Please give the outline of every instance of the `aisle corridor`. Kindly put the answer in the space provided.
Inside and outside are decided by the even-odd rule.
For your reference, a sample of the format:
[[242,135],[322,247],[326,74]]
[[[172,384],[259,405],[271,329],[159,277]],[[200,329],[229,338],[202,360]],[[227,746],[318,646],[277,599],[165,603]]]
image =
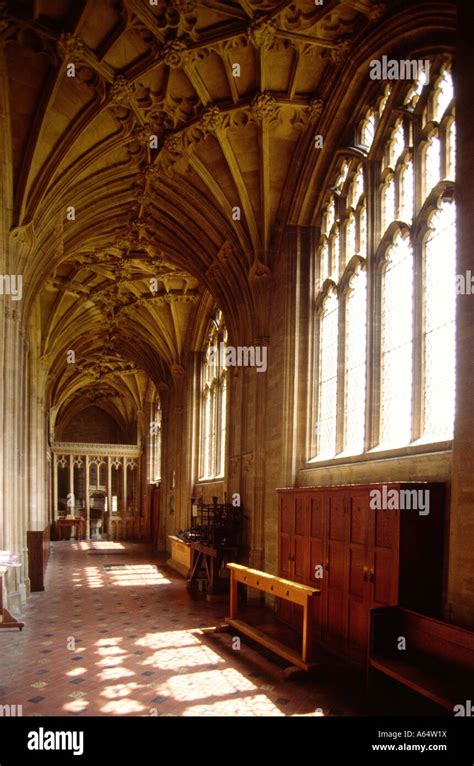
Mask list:
[[147,546],[138,544],[61,542],[53,544],[47,575],[46,592],[31,595],[23,615],[25,629],[0,632],[0,705],[22,705],[24,716],[196,715],[253,716],[308,714],[341,715],[357,712],[357,687],[345,694],[344,710],[334,695],[339,684],[323,679],[317,684],[308,678],[290,681],[283,674],[283,664],[242,643],[239,651],[232,650],[232,635],[203,630],[221,624],[226,605],[191,599],[184,579],[156,561]]

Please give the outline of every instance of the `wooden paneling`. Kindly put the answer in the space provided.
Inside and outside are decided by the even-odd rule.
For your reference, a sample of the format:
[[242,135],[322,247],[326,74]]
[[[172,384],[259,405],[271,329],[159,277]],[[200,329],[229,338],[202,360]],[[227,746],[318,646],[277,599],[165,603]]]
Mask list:
[[[444,486],[439,484],[408,485],[390,484],[385,489],[413,489],[420,487],[430,490],[430,515],[421,515],[416,510],[378,509],[371,507],[372,489],[382,490],[382,485],[363,485],[339,487],[279,490],[280,524],[280,575],[321,589],[321,597],[314,606],[313,623],[313,642],[321,641],[360,664],[365,661],[369,637],[369,610],[375,607],[402,604],[435,615],[440,603],[442,563],[442,517],[444,510]],[[302,619],[295,609],[281,604],[279,617],[299,628]],[[316,572],[324,575],[317,580]]]

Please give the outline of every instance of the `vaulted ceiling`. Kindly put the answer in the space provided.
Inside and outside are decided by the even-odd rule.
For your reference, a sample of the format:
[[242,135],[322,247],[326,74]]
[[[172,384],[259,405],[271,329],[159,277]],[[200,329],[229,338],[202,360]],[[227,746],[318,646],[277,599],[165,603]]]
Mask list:
[[[390,4],[364,0],[295,0],[0,0],[0,40],[5,45],[11,122],[12,230],[23,234],[31,245],[23,268],[27,307],[35,305],[41,323],[40,355],[49,362],[51,404],[75,409],[95,387],[98,399],[112,400],[116,408],[135,405],[152,379],[156,385],[181,372],[186,348],[192,348],[202,316],[214,299],[224,310],[230,331],[250,335],[261,284],[267,283],[306,155],[337,74],[356,42],[385,15]],[[67,351],[74,350],[76,363],[68,363]]]

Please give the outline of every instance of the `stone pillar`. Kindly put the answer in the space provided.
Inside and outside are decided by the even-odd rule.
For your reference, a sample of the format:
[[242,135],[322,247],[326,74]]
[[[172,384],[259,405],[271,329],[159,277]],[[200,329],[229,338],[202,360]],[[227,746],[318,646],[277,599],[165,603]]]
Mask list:
[[53,498],[52,521],[54,522],[56,521],[58,509],[58,461],[57,456],[54,452],[53,455],[52,467],[53,473]]
[[112,478],[111,459],[110,454],[107,458],[107,513],[106,517],[104,521],[104,531],[108,537],[110,533],[110,522],[112,510]]
[[[473,334],[474,330],[474,295],[457,295],[456,384],[456,412],[453,451],[449,549],[449,573],[446,618],[461,626],[472,630],[474,626],[474,582],[473,573],[474,505],[474,453],[473,444],[474,422],[474,401],[472,391],[474,376]],[[462,2],[460,8],[459,29],[463,30],[456,62],[457,96],[456,110],[457,126],[457,275],[473,273],[474,231],[472,224],[474,212],[474,132],[471,112],[474,83],[474,37],[470,15],[470,5],[464,4],[465,19],[461,17]]]
[[75,515],[75,508],[76,504],[75,500],[74,483],[74,458],[72,454],[69,457],[69,488],[68,507],[73,515]]
[[28,344],[25,331],[21,330],[20,334],[21,338],[22,393],[21,398],[22,420],[21,447],[20,446],[21,458],[21,490],[20,503],[23,531],[23,564],[25,591],[25,598],[29,595],[31,590],[28,566],[28,554],[26,532],[28,528],[28,488],[27,484],[28,474],[27,464],[28,452],[29,412],[28,404],[29,400],[28,393],[28,367],[27,362]]
[[85,463],[85,489],[86,511],[86,539],[89,540],[90,538],[90,507],[89,484],[89,456],[85,455],[84,459]]
[[127,460],[124,455],[122,459],[123,461],[123,478],[122,476],[123,484],[123,507],[122,512],[124,524],[125,524],[125,518],[127,514]]
[[[253,467],[253,506],[251,552],[250,565],[257,569],[264,569],[264,561],[265,557],[264,544],[265,486],[266,461],[265,456],[266,428],[267,374],[253,371],[251,385],[255,385],[255,443]],[[256,345],[268,345],[268,338],[258,338]]]
[[8,605],[15,611],[19,609],[26,599],[27,583],[26,529],[22,503],[22,475],[23,457],[21,453],[21,440],[23,432],[22,408],[24,379],[21,370],[23,363],[24,348],[20,332],[20,319],[16,309],[7,304],[5,308],[5,323],[3,371],[3,431],[4,435],[3,452],[3,485],[1,491],[3,498],[3,533],[2,546],[20,556],[22,567],[8,570],[5,580]]

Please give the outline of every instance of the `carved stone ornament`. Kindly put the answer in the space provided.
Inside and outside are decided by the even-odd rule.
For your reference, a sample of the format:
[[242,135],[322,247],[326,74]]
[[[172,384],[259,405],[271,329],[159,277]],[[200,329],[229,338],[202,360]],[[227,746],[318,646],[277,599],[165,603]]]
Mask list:
[[270,93],[258,93],[253,99],[251,103],[251,107],[254,114],[258,120],[268,122],[274,120],[278,116],[279,108],[277,101]]
[[76,62],[76,63],[82,59],[85,49],[85,45],[84,43],[77,34],[69,33],[62,33],[57,43],[59,52],[62,58],[70,62]]
[[261,20],[257,20],[251,23],[248,29],[248,37],[250,41],[257,49],[268,50],[274,43],[276,35],[276,21],[273,19],[265,19]]
[[128,81],[126,77],[122,75],[118,75],[113,82],[111,86],[109,96],[111,105],[125,105],[129,103],[133,95],[133,85]]
[[313,98],[307,108],[306,113],[307,119],[312,122],[316,121],[320,118],[324,105],[324,101],[320,98]]
[[183,66],[187,63],[189,56],[189,51],[188,51],[185,43],[181,40],[175,39],[167,42],[162,49],[162,57],[166,65],[172,68],[178,68]]
[[199,126],[203,132],[204,136],[217,133],[223,127],[223,116],[220,110],[217,106],[212,106],[205,109],[201,116],[199,123]]
[[183,137],[180,133],[176,133],[174,134],[170,134],[165,137],[164,144],[166,150],[172,155],[177,158],[183,155],[185,149]]

